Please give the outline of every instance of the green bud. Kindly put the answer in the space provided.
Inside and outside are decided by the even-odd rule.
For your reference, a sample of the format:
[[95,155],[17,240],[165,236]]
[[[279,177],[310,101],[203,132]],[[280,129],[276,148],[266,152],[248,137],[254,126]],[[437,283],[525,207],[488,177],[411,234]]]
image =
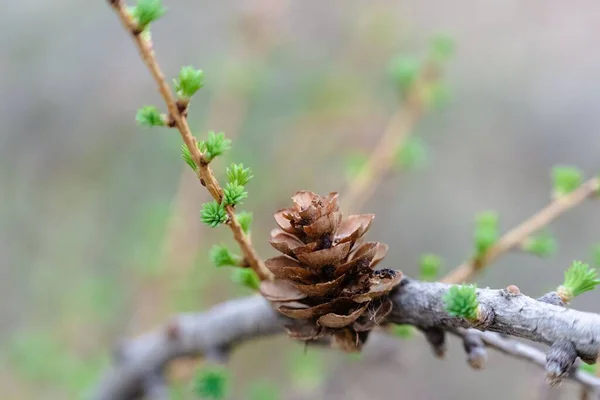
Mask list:
[[258,290],[260,285],[260,280],[258,276],[255,271],[249,268],[235,268],[232,273],[231,277],[232,281],[242,286],[249,288],[253,290]]
[[569,166],[556,166],[552,169],[553,191],[554,196],[559,197],[569,194],[578,188],[583,183],[583,175],[581,171],[575,167]]
[[442,262],[441,258],[433,254],[426,254],[422,256],[421,255],[420,264],[421,279],[425,281],[435,281],[439,273],[441,266]]
[[253,218],[253,214],[251,212],[243,211],[236,215],[237,219],[237,220],[245,234],[249,234]]
[[197,167],[195,162],[188,147],[184,144],[181,147],[181,157],[186,163],[188,165],[195,171],[197,171]]
[[564,282],[557,290],[558,294],[567,302],[571,301],[574,298],[588,291],[594,290],[596,286],[600,284],[600,280],[597,277],[597,272],[594,268],[590,268],[588,264],[583,263],[579,261],[574,261],[569,269],[565,273],[564,278],[565,278]]
[[161,0],[138,0],[136,6],[131,8],[131,13],[137,24],[139,29],[143,30],[152,22],[158,20],[161,16],[165,14],[166,10],[163,6]]
[[219,366],[210,366],[208,367],[200,368],[194,376],[192,385],[194,394],[202,399],[224,400],[228,396],[230,389],[230,376],[229,372],[226,368]]
[[420,73],[421,67],[421,62],[417,59],[413,57],[399,56],[392,61],[390,69],[390,74],[395,84],[399,90],[404,91],[415,83]]
[[402,339],[409,339],[413,337],[414,335],[414,327],[410,325],[405,324],[402,324],[398,325],[394,325],[392,328],[392,333],[393,335]]
[[242,200],[248,197],[248,193],[245,190],[244,186],[240,185],[236,183],[227,183],[226,187],[222,190],[224,194],[223,199],[225,205],[230,205],[235,206],[241,204]]
[[477,320],[479,303],[477,298],[476,287],[475,285],[452,285],[444,297],[445,307],[449,315],[466,319]]
[[555,239],[549,232],[543,232],[537,235],[531,236],[525,240],[522,247],[524,251],[538,256],[543,258],[548,257],[552,255],[556,252],[557,244]]
[[244,258],[238,255],[233,253],[224,245],[214,245],[209,252],[209,256],[211,263],[217,267],[234,266],[239,266]]
[[451,92],[449,87],[443,82],[431,82],[424,88],[423,95],[425,103],[431,107],[435,109],[439,109],[444,107],[450,102],[451,98]]
[[244,168],[242,164],[233,164],[227,168],[227,175],[229,183],[236,183],[243,186],[247,184],[253,177],[251,168]]
[[423,140],[418,137],[412,136],[411,135],[397,153],[397,163],[402,169],[411,169],[420,167],[427,163],[427,148]]
[[205,203],[203,205],[201,213],[201,221],[211,227],[215,227],[223,223],[227,220],[227,214],[223,205],[220,204],[213,200],[213,201]]
[[223,132],[217,133],[211,131],[208,135],[208,139],[199,143],[198,145],[200,150],[205,156],[210,163],[214,158],[223,154],[231,148],[231,140],[227,139]]
[[499,218],[496,212],[487,211],[477,214],[476,218],[475,241],[476,255],[479,257],[483,255],[491,247],[495,244],[499,237],[499,233],[498,224]]
[[198,90],[204,86],[204,74],[202,70],[193,68],[192,66],[185,66],[180,69],[178,79],[174,80],[175,89],[178,97],[183,98],[191,98]]
[[455,49],[455,43],[453,38],[449,35],[440,33],[434,36],[431,43],[431,56],[433,60],[439,63],[446,61],[453,56]]
[[161,114],[157,108],[153,106],[145,106],[137,110],[136,117],[136,121],[138,125],[146,127],[165,126],[164,120]]

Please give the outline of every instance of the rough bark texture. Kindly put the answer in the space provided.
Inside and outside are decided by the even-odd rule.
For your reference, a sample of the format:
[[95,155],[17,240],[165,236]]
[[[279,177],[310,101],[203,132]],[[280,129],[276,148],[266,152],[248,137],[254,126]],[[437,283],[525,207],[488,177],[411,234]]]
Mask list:
[[[510,294],[503,290],[478,289],[481,321],[471,321],[449,316],[444,309],[443,297],[450,285],[439,283],[429,283],[406,279],[391,297],[394,307],[386,322],[414,325],[425,331],[440,328],[459,335],[476,335],[477,331],[460,328],[474,328],[493,332],[482,332],[480,337],[486,345],[496,348],[508,354],[542,365],[546,363],[543,353],[517,342],[505,339],[494,332],[515,336],[557,347],[566,340],[572,345],[567,358],[572,359],[574,353],[588,361],[595,360],[598,356],[600,341],[600,315],[568,309],[542,302],[521,294]],[[273,310],[270,304],[261,297],[255,296],[230,301],[217,306],[204,313],[180,315],[158,330],[123,343],[120,350],[120,362],[106,375],[97,388],[94,399],[110,400],[129,399],[143,386],[145,378],[161,370],[168,361],[178,357],[226,351],[235,344],[255,338],[283,332],[282,325],[292,322]],[[563,375],[589,387],[600,388],[600,379],[574,370],[572,368]],[[570,362],[559,358],[556,362]]]

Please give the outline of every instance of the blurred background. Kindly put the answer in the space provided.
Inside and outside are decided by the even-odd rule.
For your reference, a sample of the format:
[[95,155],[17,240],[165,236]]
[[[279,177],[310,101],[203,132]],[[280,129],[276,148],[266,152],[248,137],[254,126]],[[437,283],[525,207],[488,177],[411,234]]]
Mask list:
[[[443,83],[448,95],[443,107],[431,108],[412,133],[420,138],[417,165],[389,173],[361,211],[378,214],[368,237],[391,245],[385,264],[415,276],[422,253],[440,254],[446,272],[472,254],[474,215],[483,210],[497,210],[503,230],[509,229],[548,203],[551,191],[550,168],[556,164],[576,164],[588,177],[600,171],[600,91],[600,55],[596,54],[600,4],[585,0],[575,7],[560,1],[451,2],[362,0],[304,1],[253,0],[165,1],[169,13],[151,28],[157,56],[166,75],[174,77],[181,66],[191,64],[205,70],[206,86],[193,99],[189,122],[200,139],[210,130],[223,131],[233,140],[233,150],[213,164],[219,178],[232,160],[253,167],[255,177],[243,208],[254,212],[253,241],[263,258],[276,254],[266,240],[274,224],[271,213],[289,204],[292,193],[303,188],[322,193],[340,190],[342,206],[352,157],[373,148],[399,105],[397,90],[389,76],[389,63],[400,54],[423,58],[435,33],[444,31],[456,41],[456,55],[444,65]],[[208,249],[217,242],[235,246],[227,229],[202,227],[198,211],[208,196],[179,156],[180,135],[168,129],[143,130],[135,125],[135,112],[143,104],[163,104],[132,43],[105,1],[22,1],[3,4],[0,79],[3,129],[0,135],[0,293],[0,390],[2,399],[82,399],[109,362],[117,340],[146,332],[177,312],[202,310],[226,299],[251,293],[230,281],[231,270],[213,268],[208,259]],[[235,399],[246,399],[258,384],[286,399],[353,399],[574,398],[579,389],[569,382],[550,394],[544,388],[542,370],[491,351],[487,369],[473,372],[466,364],[462,344],[451,337],[447,359],[437,360],[421,336],[378,340],[358,358],[322,349],[308,349],[282,336],[245,344],[233,352],[231,363]],[[599,205],[589,202],[562,216],[549,230],[558,237],[558,254],[547,260],[516,253],[504,257],[477,280],[480,286],[502,287],[516,283],[526,295],[538,296],[557,286],[572,259],[591,261],[591,247],[600,241]],[[180,362],[170,367],[173,399],[190,399],[189,379],[198,363]],[[575,308],[598,312],[599,291],[575,299]]]

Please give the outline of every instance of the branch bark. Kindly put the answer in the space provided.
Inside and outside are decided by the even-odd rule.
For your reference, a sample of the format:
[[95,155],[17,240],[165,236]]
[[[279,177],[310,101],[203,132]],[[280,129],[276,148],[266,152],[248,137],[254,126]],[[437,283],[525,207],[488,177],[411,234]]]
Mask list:
[[[478,297],[481,311],[479,320],[471,321],[451,316],[445,311],[443,297],[451,285],[440,283],[432,283],[406,279],[391,297],[394,307],[386,322],[401,324],[411,324],[423,329],[442,329],[453,333],[460,332],[460,328],[473,328],[488,332],[482,333],[481,339],[487,344],[504,352],[540,364],[545,364],[537,352],[523,344],[499,337],[495,332],[527,339],[552,346],[567,340],[579,357],[591,363],[599,357],[600,339],[600,315],[568,309],[539,301],[521,294],[515,295],[502,290],[478,289]],[[282,325],[294,322],[278,314],[267,301],[259,296],[228,301],[204,313],[180,315],[158,330],[124,343],[120,352],[120,362],[106,375],[97,388],[94,399],[101,400],[130,399],[139,390],[144,378],[160,370],[173,358],[227,351],[235,345],[248,340],[283,332]],[[600,389],[600,378],[570,371],[564,378],[576,379],[587,386]]]

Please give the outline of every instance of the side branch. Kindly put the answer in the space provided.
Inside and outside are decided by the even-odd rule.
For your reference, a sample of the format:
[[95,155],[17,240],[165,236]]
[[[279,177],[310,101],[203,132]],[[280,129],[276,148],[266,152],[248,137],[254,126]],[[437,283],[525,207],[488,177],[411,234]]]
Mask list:
[[133,398],[141,389],[143,377],[150,376],[163,369],[168,362],[176,358],[225,352],[238,343],[253,339],[283,332],[282,326],[286,319],[273,310],[268,302],[259,296],[228,301],[216,306],[204,313],[182,314],[174,318],[164,326],[154,331],[122,343],[118,350],[117,365],[102,379],[93,398],[97,400],[124,400]]
[[577,206],[589,198],[600,193],[600,178],[596,177],[587,181],[570,194],[560,197],[519,225],[508,232],[500,238],[498,242],[480,257],[469,260],[448,273],[442,280],[442,282],[459,284],[470,280],[477,272],[493,262],[502,255],[516,248],[520,245],[531,235],[549,224],[563,213]]
[[[118,15],[124,27],[130,34],[142,59],[150,72],[169,111],[169,116],[173,121],[198,168],[197,173],[199,180],[217,202],[222,203],[223,191],[209,165],[209,160],[200,151],[187,121],[186,112],[188,104],[178,101],[173,94],[157,61],[153,50],[152,43],[144,33],[140,30],[131,14],[127,9],[123,1],[119,0],[109,1]],[[250,238],[243,231],[236,217],[233,206],[229,205],[225,207],[228,217],[227,223],[232,231],[235,239],[238,243],[248,264],[257,274],[261,280],[270,279],[272,276],[251,244]]]

